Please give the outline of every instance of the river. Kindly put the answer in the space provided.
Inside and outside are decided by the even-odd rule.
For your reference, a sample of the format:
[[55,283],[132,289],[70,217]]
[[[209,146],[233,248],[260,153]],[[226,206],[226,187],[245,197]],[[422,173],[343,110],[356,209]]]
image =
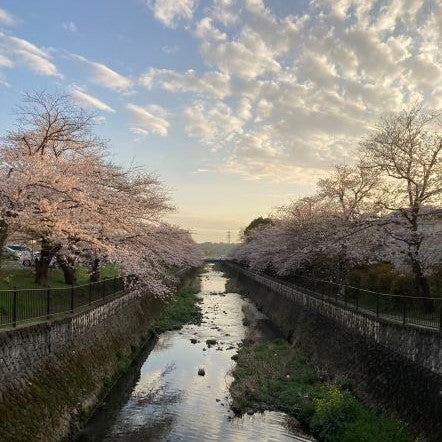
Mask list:
[[[247,330],[243,324],[244,310],[255,308],[237,293],[225,293],[227,278],[210,264],[206,266],[207,273],[203,274],[200,294],[203,319],[201,325],[188,324],[178,331],[165,332],[141,355],[138,361],[116,385],[103,405],[99,408],[81,433],[78,440],[82,442],[115,441],[141,442],[150,441],[248,441],[301,441],[306,440],[296,435],[296,428],[292,427],[289,418],[282,413],[268,412],[235,417],[229,406],[229,385],[232,380],[230,373],[235,363],[231,358],[236,352]],[[210,347],[205,343],[209,339],[216,339],[217,344]],[[204,369],[205,376],[198,375],[198,369]],[[261,334],[268,334],[268,330],[261,330]]]

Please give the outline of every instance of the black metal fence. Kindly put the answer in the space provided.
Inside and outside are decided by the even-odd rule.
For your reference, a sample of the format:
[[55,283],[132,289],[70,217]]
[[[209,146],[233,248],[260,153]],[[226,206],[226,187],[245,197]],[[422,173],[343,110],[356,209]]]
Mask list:
[[326,280],[301,276],[296,276],[293,284],[303,290],[327,300],[358,311],[369,313],[377,317],[380,317],[404,324],[413,324],[432,328],[436,328],[442,331],[442,298],[430,297],[416,297],[376,292],[345,284],[339,284],[335,282]]
[[46,320],[66,314],[73,313],[81,308],[99,303],[103,300],[113,297],[123,291],[125,284],[124,277],[115,277],[92,283],[62,288],[20,289],[0,290],[0,327],[10,326],[14,327],[19,323]]
[[427,298],[388,294],[367,290],[349,285],[336,283],[332,281],[302,276],[295,276],[292,283],[282,279],[273,277],[268,275],[258,274],[242,267],[235,263],[229,262],[228,264],[238,267],[245,273],[263,278],[307,294],[326,302],[330,302],[352,310],[401,324],[411,324],[436,329],[442,332],[442,297],[431,297]]

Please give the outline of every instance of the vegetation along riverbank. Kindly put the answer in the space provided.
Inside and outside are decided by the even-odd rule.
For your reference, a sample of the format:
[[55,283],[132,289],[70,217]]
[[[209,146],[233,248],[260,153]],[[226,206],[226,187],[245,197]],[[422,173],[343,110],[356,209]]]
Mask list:
[[153,322],[150,328],[151,333],[158,334],[168,330],[176,330],[181,328],[184,324],[189,323],[198,324],[202,318],[201,309],[199,305],[201,299],[196,296],[199,290],[195,284],[189,287],[184,287],[179,290],[174,298],[167,305],[161,317]]
[[415,440],[408,432],[404,424],[399,421],[377,414],[357,400],[350,387],[343,382],[331,381],[310,363],[307,357],[298,349],[282,339],[277,339],[270,342],[258,343],[246,339],[235,358],[237,364],[233,371],[234,380],[230,388],[232,399],[232,409],[238,414],[250,412],[269,410],[284,412],[300,421],[305,430],[317,437],[319,441],[360,442],[410,442]]

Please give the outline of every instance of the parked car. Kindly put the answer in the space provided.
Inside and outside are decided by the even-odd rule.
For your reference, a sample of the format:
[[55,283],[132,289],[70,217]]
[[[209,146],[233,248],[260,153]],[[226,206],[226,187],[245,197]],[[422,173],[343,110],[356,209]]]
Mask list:
[[[53,257],[49,265],[50,268],[57,268],[58,266],[58,265],[57,261],[55,257]],[[32,266],[35,266],[35,260],[40,258],[41,253],[40,252],[36,252],[32,258]],[[23,265],[25,265],[24,263]]]
[[19,259],[19,261],[23,266],[28,267],[35,266],[35,256],[30,252],[23,251],[20,256]]
[[14,250],[19,258],[23,254],[28,254],[32,255],[32,251],[29,247],[22,245],[8,245],[7,248]]
[[2,256],[8,259],[18,260],[20,258],[20,254],[15,250],[8,246],[4,246],[2,249]]

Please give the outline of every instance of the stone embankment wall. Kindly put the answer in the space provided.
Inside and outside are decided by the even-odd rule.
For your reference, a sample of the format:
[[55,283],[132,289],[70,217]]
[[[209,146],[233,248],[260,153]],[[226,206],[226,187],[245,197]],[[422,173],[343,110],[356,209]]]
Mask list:
[[317,367],[326,373],[349,380],[356,394],[367,403],[405,420],[416,430],[422,433],[430,440],[442,441],[442,355],[441,336],[438,331],[390,322],[323,301],[260,275],[251,274],[234,265],[225,263],[235,277],[233,282],[238,284],[264,313],[278,326],[295,345],[299,345],[310,356]]
[[88,416],[105,391],[111,386],[115,376],[124,371],[144,344],[150,338],[149,324],[162,313],[164,303],[141,291],[133,291],[97,307],[62,319],[0,332],[0,438],[1,442],[57,441],[68,439]]

